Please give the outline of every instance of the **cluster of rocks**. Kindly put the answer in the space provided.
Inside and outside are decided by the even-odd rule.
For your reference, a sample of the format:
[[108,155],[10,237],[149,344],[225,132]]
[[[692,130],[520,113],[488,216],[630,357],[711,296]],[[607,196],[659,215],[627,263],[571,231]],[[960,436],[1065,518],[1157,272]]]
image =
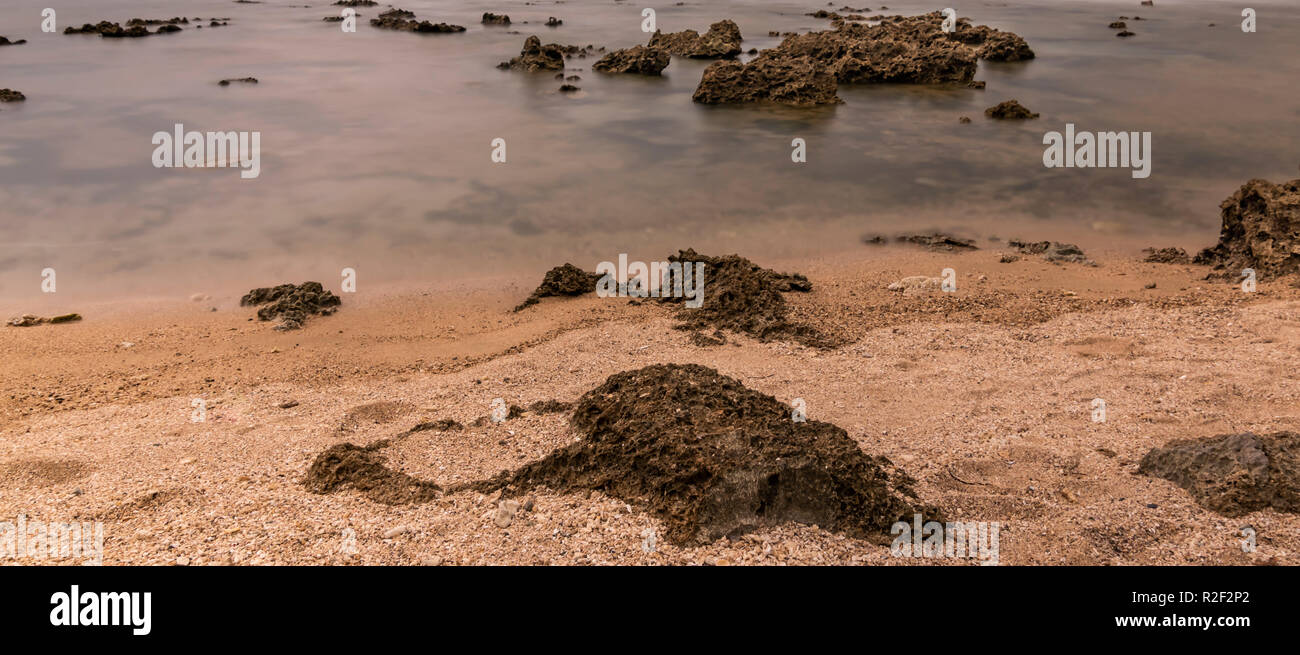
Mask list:
[[414,13],[406,10],[394,8],[380,14],[378,18],[370,19],[370,24],[376,28],[422,33],[453,33],[466,32],[466,27],[444,23],[435,24],[425,20],[416,20]]
[[[84,24],[79,28],[70,26],[64,29],[64,34],[97,34],[105,38],[137,38],[145,36],[178,32],[182,30],[178,23],[183,20],[187,25],[189,20],[181,19],[171,19],[167,21],[150,21],[142,19],[133,19],[124,26],[110,21],[102,21],[96,24]],[[147,25],[159,24],[155,31],[149,32]]]
[[339,6],[354,7],[363,6],[368,7],[380,4],[375,0],[338,0],[332,4]]
[[1183,248],[1170,247],[1157,249],[1153,248],[1148,248],[1143,251],[1146,255],[1143,261],[1149,263],[1176,264],[1186,264],[1190,262],[1190,258]]
[[740,54],[742,37],[738,26],[732,20],[722,20],[711,25],[706,33],[702,35],[694,30],[689,29],[679,32],[666,34],[656,30],[646,47],[665,50],[672,55],[690,58],[706,59],[731,58]]
[[221,86],[228,86],[232,83],[238,82],[239,83],[255,84],[259,83],[259,79],[252,77],[246,77],[244,78],[230,78],[221,80],[217,83]]
[[708,104],[771,102],[800,106],[841,103],[837,94],[838,84],[883,83],[906,83],[919,84],[972,83],[979,59],[1006,62],[1033,59],[1034,53],[1020,36],[985,26],[972,26],[968,19],[959,19],[953,33],[942,30],[943,14],[934,12],[914,17],[892,16],[875,25],[845,22],[833,30],[794,35],[786,38],[779,46],[764,51],[746,63],[724,60],[707,68],[693,97],[696,102]]
[[526,38],[519,56],[498,64],[498,68],[520,70],[528,72],[549,71],[562,71],[565,66],[565,59],[575,56],[582,58],[602,52],[604,48],[598,49],[591,45],[584,47],[551,43],[543,45],[535,34]]
[[309,315],[331,315],[341,303],[341,298],[329,291],[325,290],[319,282],[308,281],[300,285],[284,284],[272,287],[254,289],[242,297],[240,302],[240,306],[253,306],[264,305],[257,312],[258,320],[267,321],[278,318],[280,322],[274,329],[281,330],[289,330],[301,328]]

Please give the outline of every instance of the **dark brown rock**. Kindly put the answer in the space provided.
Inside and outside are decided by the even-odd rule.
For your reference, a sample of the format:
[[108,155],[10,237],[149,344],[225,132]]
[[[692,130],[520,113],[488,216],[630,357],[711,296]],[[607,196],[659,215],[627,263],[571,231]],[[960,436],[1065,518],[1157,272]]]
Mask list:
[[693,101],[705,104],[727,104],[769,102],[797,106],[810,106],[842,103],[836,92],[837,84],[835,77],[811,57],[776,57],[765,59],[761,53],[756,59],[744,64],[733,61],[715,62],[704,71],[699,85],[693,95]]
[[1254,269],[1260,280],[1300,272],[1300,178],[1278,185],[1258,178],[1247,182],[1221,204],[1221,230],[1218,244],[1196,255],[1195,263],[1213,266],[1212,277],[1237,278],[1245,268]]
[[325,290],[319,282],[306,282],[300,285],[284,284],[273,287],[254,289],[241,298],[240,305],[245,306],[265,305],[257,311],[258,320],[267,321],[277,318],[281,320],[275,329],[286,330],[301,328],[309,315],[331,315],[341,303],[341,299],[331,292]]
[[22,93],[16,90],[4,88],[0,90],[0,102],[18,102],[26,100],[26,96]]
[[457,33],[467,31],[463,26],[441,23],[433,24],[426,20],[417,21],[413,12],[400,9],[392,9],[380,14],[378,18],[370,19],[370,24],[377,28],[420,33]]
[[711,25],[708,31],[702,35],[693,30],[665,34],[657,30],[648,43],[649,48],[662,49],[674,55],[692,58],[729,58],[740,54],[742,37],[738,27],[732,20],[723,20]]
[[1035,119],[1041,115],[1033,112],[1022,106],[1017,100],[1013,99],[998,104],[985,110],[985,115],[993,119],[1006,120],[1016,120]]
[[668,66],[671,58],[667,51],[653,47],[635,46],[635,47],[608,53],[592,66],[592,70],[608,73],[625,73],[655,76],[661,75],[662,70]]
[[1146,256],[1143,261],[1150,263],[1179,264],[1186,264],[1190,262],[1189,255],[1181,248],[1169,247],[1159,249],[1151,248],[1143,249]]
[[887,458],[867,456],[841,427],[819,421],[794,422],[791,407],[704,366],[667,364],[614,374],[579,400],[569,421],[583,438],[519,469],[463,487],[485,493],[501,490],[503,497],[519,497],[542,487],[562,492],[593,490],[624,500],[657,517],[666,527],[665,539],[682,546],[700,544],[790,522],[812,524],[854,537],[885,541],[892,524],[921,512],[927,519],[941,520],[937,511],[916,499],[913,479],[894,468]]
[[596,273],[589,273],[569,263],[557,266],[546,273],[542,282],[523,303],[512,310],[517,312],[538,302],[544,297],[573,296],[594,292],[596,288],[596,283],[603,276]]
[[1300,436],[1292,431],[1260,435],[1247,432],[1200,439],[1176,440],[1147,452],[1139,466],[1139,473],[1169,480],[1188,491],[1196,502],[1206,508],[1229,517],[1234,517],[1268,508],[1281,512],[1300,513]]

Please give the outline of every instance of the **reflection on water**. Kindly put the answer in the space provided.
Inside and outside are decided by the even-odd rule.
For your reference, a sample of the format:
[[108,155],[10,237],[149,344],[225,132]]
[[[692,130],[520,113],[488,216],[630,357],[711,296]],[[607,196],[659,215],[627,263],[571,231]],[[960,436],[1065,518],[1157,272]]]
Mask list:
[[[59,26],[136,17],[229,16],[228,27],[122,41],[39,32],[41,1],[8,0],[0,10],[0,34],[30,43],[0,49],[0,86],[24,91],[27,102],[0,105],[0,297],[10,300],[37,293],[41,268],[57,268],[61,293],[161,294],[337,277],[343,266],[356,268],[362,281],[451,279],[609,259],[620,252],[653,259],[676,247],[743,252],[754,257],[809,254],[853,246],[863,232],[940,228],[981,235],[1071,238],[1090,245],[1208,245],[1217,235],[1217,203],[1248,178],[1296,178],[1300,7],[1259,3],[1259,33],[1243,34],[1237,4],[1199,1],[1140,8],[1136,2],[968,2],[958,13],[1023,35],[1039,55],[1034,62],[980,65],[987,89],[886,86],[840,88],[843,106],[810,110],[775,107],[703,107],[690,100],[706,62],[674,59],[662,79],[594,74],[588,58],[570,60],[584,94],[564,97],[552,75],[496,70],[534,32],[547,41],[622,48],[642,42],[640,5],[579,0],[559,4],[414,0],[397,3],[422,18],[466,25],[464,35],[421,35],[374,30],[365,22],[383,7],[363,8],[355,35],[320,20],[339,8],[268,0],[262,4],[115,0],[60,3]],[[1150,179],[1132,180],[1128,170],[1043,168],[1042,135],[1068,122],[1088,131],[1152,131],[1155,164]],[[194,130],[261,131],[261,176],[241,181],[237,169],[154,169],[150,136],[177,123]],[[746,36],[745,49],[775,46],[767,31],[826,29],[827,22],[802,15],[823,4],[753,0],[658,6],[659,27],[673,32],[732,17]],[[1020,124],[984,120],[983,109],[1013,97],[1043,116]],[[477,17],[487,10],[508,13],[517,23],[509,28],[481,26]],[[1133,39],[1117,39],[1106,23],[1136,13]],[[922,13],[932,3],[892,0],[890,13]],[[807,140],[808,163],[790,162],[791,139]],[[490,142],[506,139],[508,163],[490,162]],[[217,86],[218,79],[259,77],[261,84]],[[557,30],[541,25],[552,14],[565,20]]]

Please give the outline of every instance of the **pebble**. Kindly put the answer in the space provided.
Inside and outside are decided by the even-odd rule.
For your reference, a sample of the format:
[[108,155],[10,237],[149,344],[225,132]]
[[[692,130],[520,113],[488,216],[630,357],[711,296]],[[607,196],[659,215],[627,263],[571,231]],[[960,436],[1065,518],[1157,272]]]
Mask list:
[[390,539],[406,533],[410,531],[409,527],[405,525],[402,525],[391,528],[383,533],[383,538]]
[[512,500],[501,501],[496,512],[495,519],[496,525],[501,528],[507,528],[512,524],[514,516],[519,508],[519,502]]

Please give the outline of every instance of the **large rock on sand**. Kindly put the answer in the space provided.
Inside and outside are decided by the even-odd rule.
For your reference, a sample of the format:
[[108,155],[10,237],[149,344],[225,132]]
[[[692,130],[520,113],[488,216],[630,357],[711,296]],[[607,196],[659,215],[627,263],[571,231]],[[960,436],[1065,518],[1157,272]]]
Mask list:
[[505,498],[516,497],[543,486],[561,492],[596,490],[634,505],[662,520],[668,541],[681,545],[700,544],[790,522],[812,524],[850,536],[882,539],[894,522],[911,520],[915,513],[941,520],[936,509],[921,504],[912,489],[914,481],[884,458],[866,455],[844,429],[826,422],[792,420],[792,409],[773,397],[747,388],[739,381],[699,365],[660,364],[612,375],[600,386],[586,393],[576,405],[569,423],[583,438],[517,470],[467,486],[484,494],[500,488]]
[[680,32],[665,34],[657,30],[648,44],[649,47],[663,49],[674,55],[692,58],[730,58],[740,54],[742,37],[738,26],[732,20],[723,20],[711,25],[708,31],[702,35],[691,29]]
[[1249,181],[1220,205],[1222,222],[1219,244],[1204,250],[1196,256],[1195,263],[1214,266],[1213,277],[1237,278],[1245,268],[1254,269],[1259,280],[1300,272],[1300,178],[1281,184],[1255,179]]
[[1283,512],[1300,513],[1300,434],[1285,431],[1259,436],[1248,432],[1201,439],[1177,440],[1148,452],[1139,465],[1139,473],[1170,480],[1189,492],[1198,504],[1223,515],[1233,517],[1268,508]]

